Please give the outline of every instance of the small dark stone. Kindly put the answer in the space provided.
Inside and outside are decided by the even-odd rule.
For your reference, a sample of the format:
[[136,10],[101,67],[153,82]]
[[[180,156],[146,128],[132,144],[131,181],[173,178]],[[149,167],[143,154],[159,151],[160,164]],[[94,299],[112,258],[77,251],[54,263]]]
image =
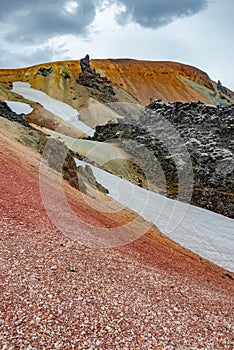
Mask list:
[[233,274],[232,276],[230,273],[226,273],[223,275],[229,278],[229,279],[234,280]]
[[76,272],[77,274],[78,270],[73,266],[70,266],[66,269],[71,272]]

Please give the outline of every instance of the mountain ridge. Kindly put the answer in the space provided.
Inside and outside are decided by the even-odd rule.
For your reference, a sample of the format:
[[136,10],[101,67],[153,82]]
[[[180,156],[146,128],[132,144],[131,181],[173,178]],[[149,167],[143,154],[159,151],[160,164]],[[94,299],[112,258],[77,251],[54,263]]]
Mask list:
[[[207,74],[198,68],[178,62],[166,61],[149,61],[130,59],[91,59],[92,66],[97,72],[111,80],[114,85],[116,92],[123,90],[126,91],[129,95],[124,102],[137,102],[145,105],[151,102],[155,99],[161,99],[170,102],[178,101],[183,102],[200,101],[207,104],[226,104],[230,102],[234,102],[234,93],[229,89],[223,90],[230,93],[229,97],[217,89],[218,83],[214,82]],[[14,69],[0,69],[0,83],[4,88],[9,88],[13,80],[19,80],[28,82],[35,88],[39,87],[53,97],[53,91],[49,91],[51,86],[57,86],[56,93],[63,91],[63,96],[73,107],[78,107],[74,101],[75,95],[71,98],[64,93],[67,87],[75,93],[84,93],[80,86],[78,87],[75,81],[81,72],[80,64],[80,60],[71,60],[69,61],[57,61],[40,64],[24,68]],[[47,86],[46,77],[50,77],[50,86]],[[83,101],[85,108],[86,103]]]

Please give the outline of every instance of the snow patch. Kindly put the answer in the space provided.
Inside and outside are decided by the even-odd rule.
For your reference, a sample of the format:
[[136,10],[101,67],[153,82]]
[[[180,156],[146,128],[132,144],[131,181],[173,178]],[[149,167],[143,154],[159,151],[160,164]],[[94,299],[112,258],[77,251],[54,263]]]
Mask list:
[[26,114],[24,115],[30,114],[33,110],[33,108],[28,104],[22,102],[12,101],[5,100],[5,101],[10,109],[14,112],[18,114]]
[[[231,271],[234,271],[234,234],[234,220],[207,210],[185,203],[170,199],[139,187],[129,182],[96,167],[89,165],[92,169],[97,181],[103,186],[109,190],[109,196],[130,209],[136,212],[146,220],[156,225],[162,233],[183,246],[204,258]],[[78,166],[88,164],[79,160],[75,160]]]
[[35,89],[33,89],[29,83],[19,82],[14,82],[12,91],[19,94],[24,97],[32,101],[40,103],[44,108],[63,119],[64,121],[68,122],[76,127],[83,132],[90,136],[94,136],[94,130],[87,125],[82,122],[78,118],[80,113],[75,109],[67,104],[53,98],[49,96],[45,93]]

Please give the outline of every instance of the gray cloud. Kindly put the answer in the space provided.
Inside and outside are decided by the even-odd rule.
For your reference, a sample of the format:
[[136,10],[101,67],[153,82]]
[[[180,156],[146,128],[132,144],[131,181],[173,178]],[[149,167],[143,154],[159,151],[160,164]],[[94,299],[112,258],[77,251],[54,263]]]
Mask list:
[[[56,35],[74,34],[76,35],[85,33],[94,19],[97,9],[104,5],[107,6],[113,4],[124,5],[125,9],[117,16],[118,23],[125,24],[129,21],[133,21],[144,27],[156,28],[171,22],[178,17],[191,15],[201,10],[206,5],[208,0],[111,0],[107,1],[101,0],[39,0],[10,0],[2,2],[1,7],[0,16],[1,24],[7,26],[8,30],[3,36],[6,40],[24,43],[37,43],[41,40],[45,40]],[[71,6],[77,3],[77,9]],[[68,5],[70,3],[70,11]]]
[[76,1],[54,0],[42,0],[38,1],[28,0],[10,0],[1,4],[0,19],[2,23],[8,25],[9,29],[4,38],[10,41],[32,42],[30,43],[37,42],[44,39],[45,40],[56,35],[75,34],[84,34],[88,27],[93,22],[96,11],[96,6],[99,1],[95,0],[81,0],[77,1],[78,6],[76,11],[69,11],[67,4]]
[[117,20],[119,24],[125,24],[129,21],[135,22],[146,28],[157,28],[167,24],[178,18],[192,15],[202,10],[207,6],[208,0],[144,0],[116,0],[120,5],[124,5],[124,10],[117,16]]
[[46,46],[41,48],[39,47],[31,49],[31,51],[26,52],[18,49],[14,50],[10,48],[1,48],[0,51],[0,69],[4,68],[17,67],[17,68],[30,66],[37,63],[37,64],[52,61],[57,58],[55,56],[59,57],[60,52],[59,52],[48,46]]
[[114,4],[120,9],[125,8],[117,15],[117,21],[123,25],[129,22],[135,22],[146,28],[156,28],[171,22],[176,18],[183,16],[188,16],[202,10],[210,0],[100,0],[9,0],[7,1],[0,1],[1,5],[0,18],[0,29],[1,33],[0,42],[0,66],[5,68],[14,66],[16,67],[34,64],[44,61],[48,61],[56,59],[60,57],[62,48],[56,48],[54,44],[49,42],[49,39],[69,34],[76,36],[80,35],[83,41],[87,33],[92,34],[92,24],[95,18],[96,12]]

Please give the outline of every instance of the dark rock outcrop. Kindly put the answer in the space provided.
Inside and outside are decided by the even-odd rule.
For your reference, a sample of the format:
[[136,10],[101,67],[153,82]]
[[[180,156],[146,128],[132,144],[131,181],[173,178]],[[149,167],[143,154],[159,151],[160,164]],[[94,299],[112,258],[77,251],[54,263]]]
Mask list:
[[96,73],[94,68],[93,70],[90,66],[90,58],[88,54],[85,57],[80,60],[80,64],[82,72],[88,71],[89,72],[94,74]]
[[78,167],[79,179],[81,179],[82,183],[87,184],[103,193],[107,194],[109,193],[108,189],[107,189],[97,182],[92,170],[90,166],[86,164],[83,168],[83,166],[80,166]]
[[234,92],[233,92],[229,89],[222,85],[223,84],[219,81],[221,80],[218,80],[217,85],[217,91],[222,95],[224,95],[232,99],[234,99]]
[[53,68],[51,67],[48,68],[44,67],[40,67],[38,71],[38,74],[44,77],[46,77],[52,74],[53,72]]
[[64,143],[58,140],[54,139],[46,139],[46,141],[41,149],[41,153],[43,153],[43,157],[47,160],[49,166],[59,172],[62,172],[63,178],[68,181],[71,186],[79,190],[84,193],[87,193],[87,184],[100,191],[106,194],[109,191],[97,182],[95,177],[90,166],[86,165],[85,167],[81,166],[77,167],[74,157],[74,153],[70,150],[67,147]]
[[85,193],[86,191],[86,187],[83,182],[79,180],[77,167],[72,153],[63,142],[53,139],[47,140],[44,145],[41,149],[41,154],[42,152],[44,159],[48,160],[48,165],[59,172],[63,171],[62,172],[63,178],[68,181],[71,186],[75,188],[80,190]]
[[110,80],[109,80],[105,77],[103,77],[93,69],[91,68],[90,63],[89,55],[84,56],[86,57],[80,60],[81,71],[82,71],[79,75],[77,79],[77,83],[86,87],[89,88],[89,92],[90,96],[95,98],[102,102],[106,103],[107,102],[116,102],[117,100],[115,96],[115,92],[113,88]]
[[[167,103],[157,100],[147,106],[137,122],[130,119],[116,123],[110,122],[104,126],[97,126],[94,139],[98,141],[118,140],[121,147],[138,159],[138,164],[142,164],[142,169],[147,169],[147,178],[159,188],[159,192],[173,198],[178,198],[178,192],[181,185],[181,175],[186,182],[191,175],[188,170],[192,168],[192,176],[193,180],[191,204],[199,206],[230,217],[234,217],[233,201],[234,169],[234,159],[233,154],[234,144],[232,140],[234,128],[234,104],[227,107],[221,106],[215,107],[206,105],[200,102],[183,103],[179,102]],[[163,171],[164,182],[161,175]],[[166,189],[164,184],[166,178]]]
[[30,127],[29,123],[24,119],[24,114],[18,114],[12,111],[10,107],[8,106],[6,102],[2,101],[0,101],[0,116],[1,116],[11,121],[20,123],[22,125],[26,127]]

